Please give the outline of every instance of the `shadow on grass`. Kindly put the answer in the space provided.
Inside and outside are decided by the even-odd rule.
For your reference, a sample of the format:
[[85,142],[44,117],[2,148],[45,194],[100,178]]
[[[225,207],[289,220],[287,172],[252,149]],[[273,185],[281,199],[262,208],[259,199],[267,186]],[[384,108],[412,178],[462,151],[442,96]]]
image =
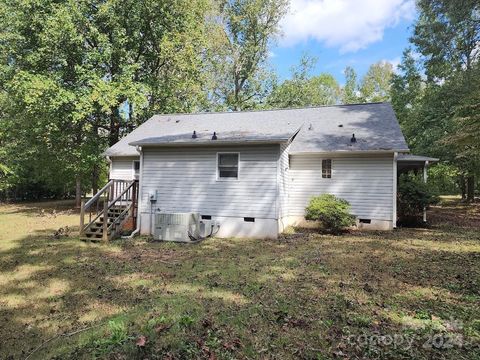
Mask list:
[[[212,239],[194,246],[166,243],[147,243],[141,239],[103,244],[83,243],[74,237],[55,239],[49,235],[55,229],[48,229],[18,241],[18,246],[3,253],[0,262],[0,319],[1,357],[23,358],[40,344],[56,335],[70,332],[96,324],[104,324],[110,319],[122,319],[128,335],[125,341],[101,353],[116,352],[131,358],[155,354],[159,356],[208,358],[213,354],[219,357],[252,358],[267,356],[286,358],[334,357],[341,353],[351,357],[385,357],[408,356],[426,358],[440,354],[451,358],[473,355],[476,349],[471,347],[437,350],[423,348],[426,333],[436,326],[447,330],[449,318],[457,319],[464,325],[456,331],[470,341],[478,336],[476,321],[480,318],[478,285],[480,258],[479,238],[474,229],[435,227],[425,230],[403,229],[390,233],[354,233],[334,237],[307,233],[274,240]],[[38,358],[48,358],[55,355],[65,358],[91,358],[99,349],[98,340],[108,335],[108,326],[102,326],[68,338],[54,339],[34,355]],[[345,339],[352,334],[403,334],[413,331],[418,335],[412,348],[404,351],[390,347],[373,352],[372,347],[352,346]],[[148,341],[145,347],[135,346],[136,339],[147,333]]]

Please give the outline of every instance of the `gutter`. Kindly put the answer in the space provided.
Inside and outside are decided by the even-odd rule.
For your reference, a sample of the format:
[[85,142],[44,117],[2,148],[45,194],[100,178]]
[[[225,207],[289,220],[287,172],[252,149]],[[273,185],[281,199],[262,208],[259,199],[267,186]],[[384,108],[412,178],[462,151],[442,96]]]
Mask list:
[[411,151],[408,149],[393,149],[389,150],[356,150],[352,151],[348,150],[323,151],[299,151],[289,152],[289,154],[294,155],[307,155],[311,154],[315,155],[317,154],[340,155],[345,156],[343,155],[356,154],[385,154],[402,153],[406,153]]

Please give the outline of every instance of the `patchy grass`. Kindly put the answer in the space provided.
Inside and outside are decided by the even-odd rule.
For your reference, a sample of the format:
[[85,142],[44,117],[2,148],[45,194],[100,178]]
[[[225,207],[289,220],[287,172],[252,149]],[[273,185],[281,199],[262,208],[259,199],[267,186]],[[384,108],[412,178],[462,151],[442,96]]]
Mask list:
[[353,233],[342,236],[319,235],[309,230],[296,230],[278,240],[211,239],[196,245],[165,243],[147,243],[145,239],[119,240],[109,244],[82,243],[72,234],[66,238],[51,235],[60,227],[75,227],[79,217],[64,202],[0,207],[0,358],[22,359],[43,344],[30,358],[59,358],[283,358],[327,359],[334,358],[420,358],[469,359],[478,358],[480,333],[480,206],[462,205],[449,198],[430,212],[431,226],[424,229],[399,229],[393,232]]

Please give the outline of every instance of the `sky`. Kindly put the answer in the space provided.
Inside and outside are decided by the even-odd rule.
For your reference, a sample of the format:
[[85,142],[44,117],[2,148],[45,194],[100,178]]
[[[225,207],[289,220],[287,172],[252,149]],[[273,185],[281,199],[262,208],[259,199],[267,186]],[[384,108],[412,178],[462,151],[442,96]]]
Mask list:
[[282,34],[275,45],[270,48],[269,61],[281,79],[289,78],[291,67],[297,65],[304,53],[317,58],[317,65],[313,74],[325,72],[332,74],[341,85],[345,82],[343,71],[346,66],[352,66],[360,77],[366,72],[371,64],[380,61],[390,61],[395,67],[400,62],[403,50],[409,45],[408,39],[411,35],[412,25],[416,15],[414,0],[291,0],[289,12],[281,22],[281,30]]

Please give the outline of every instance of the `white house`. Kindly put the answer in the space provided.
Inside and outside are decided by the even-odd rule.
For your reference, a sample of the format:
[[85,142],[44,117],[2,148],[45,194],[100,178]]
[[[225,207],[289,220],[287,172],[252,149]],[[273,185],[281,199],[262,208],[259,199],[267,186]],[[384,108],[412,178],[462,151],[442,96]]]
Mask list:
[[330,193],[349,201],[361,227],[387,230],[396,227],[397,163],[401,161],[406,165],[424,167],[434,159],[403,155],[409,151],[390,103],[372,103],[279,110],[163,115],[154,116],[105,152],[110,164],[110,180],[138,180],[138,220],[136,224],[142,234],[151,234],[153,214],[197,212],[205,219],[216,220],[220,225],[217,237],[275,237],[288,226],[303,220],[305,208],[312,196],[324,193]]

